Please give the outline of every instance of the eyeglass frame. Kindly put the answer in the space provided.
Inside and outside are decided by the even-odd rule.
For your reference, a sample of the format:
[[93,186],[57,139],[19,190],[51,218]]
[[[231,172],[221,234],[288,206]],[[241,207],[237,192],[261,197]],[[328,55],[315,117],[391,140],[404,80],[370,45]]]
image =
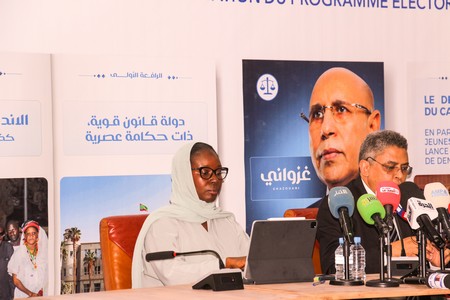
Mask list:
[[[331,105],[325,105],[319,106],[324,115],[326,110],[328,107],[331,111],[334,119],[334,113],[333,108],[335,107],[347,105],[355,107],[355,108],[363,110],[365,113],[369,115],[373,113],[373,110],[371,110],[364,106],[358,103],[348,103],[344,101],[338,100],[339,101],[335,101],[335,103]],[[310,121],[311,117],[311,112],[309,113],[309,117],[308,117],[302,112],[301,111],[300,116],[301,118],[311,125]],[[321,118],[320,119],[324,119],[324,116]]]
[[[207,180],[211,179],[212,178],[212,174],[214,174],[218,180],[223,180],[227,177],[229,169],[230,168],[225,167],[221,167],[216,169],[213,169],[209,167],[205,166],[197,168],[191,168],[192,171],[196,170],[199,171],[199,175],[202,179]],[[207,178],[203,177],[202,175],[202,171],[203,169],[207,169],[211,170],[210,176]],[[220,176],[220,179],[218,173],[216,172],[220,170],[219,174],[221,175],[222,171],[225,171],[225,176]]]
[[[398,170],[400,170],[402,174],[407,176],[407,177],[411,175],[413,168],[413,167],[408,164],[403,164],[399,166],[390,166],[379,162],[372,157],[371,158],[370,156],[365,158],[366,161],[370,161],[368,160],[370,159],[374,161],[382,166],[384,171],[389,174],[398,168],[399,169],[392,174],[394,174],[398,172]],[[403,167],[406,167],[406,174],[403,169]]]

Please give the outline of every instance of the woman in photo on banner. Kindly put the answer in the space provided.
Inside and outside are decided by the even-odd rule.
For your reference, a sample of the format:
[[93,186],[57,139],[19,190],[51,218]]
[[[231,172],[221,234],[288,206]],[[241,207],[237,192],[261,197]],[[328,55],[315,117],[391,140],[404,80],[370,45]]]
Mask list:
[[46,287],[48,278],[47,269],[46,248],[47,237],[45,233],[36,221],[31,220],[25,222],[22,226],[22,239],[21,244],[14,252],[8,266],[8,272],[12,275],[14,283],[16,287],[14,294],[14,298],[19,298],[36,297],[46,295]]

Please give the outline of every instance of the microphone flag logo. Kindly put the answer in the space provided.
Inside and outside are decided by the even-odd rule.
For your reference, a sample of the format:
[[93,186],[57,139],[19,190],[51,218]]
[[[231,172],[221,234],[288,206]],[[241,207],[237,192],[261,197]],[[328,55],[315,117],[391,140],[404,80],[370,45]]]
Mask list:
[[380,192],[385,193],[389,193],[399,195],[400,193],[399,189],[395,188],[396,187],[382,186],[384,187],[380,187]]
[[340,189],[335,189],[335,193],[334,196],[348,194],[348,190],[344,188],[338,188]]
[[447,196],[448,198],[449,194],[448,190],[441,188],[437,188],[439,189],[435,189],[431,191],[431,196],[434,197],[440,197],[445,196],[443,197]]

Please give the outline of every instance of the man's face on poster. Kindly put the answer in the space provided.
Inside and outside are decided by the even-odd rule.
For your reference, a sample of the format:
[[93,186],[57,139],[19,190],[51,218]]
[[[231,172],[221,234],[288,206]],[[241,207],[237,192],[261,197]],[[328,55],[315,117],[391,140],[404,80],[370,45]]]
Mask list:
[[330,188],[337,186],[345,185],[358,175],[358,160],[360,146],[368,133],[380,129],[380,112],[374,109],[373,94],[368,85],[356,74],[344,68],[332,68],[323,73],[317,81],[313,89],[310,100],[309,127],[311,158],[319,178]]
[[20,233],[18,226],[19,225],[17,225],[13,223],[9,223],[7,227],[7,233],[9,240],[11,240],[13,242],[17,241],[19,239]]

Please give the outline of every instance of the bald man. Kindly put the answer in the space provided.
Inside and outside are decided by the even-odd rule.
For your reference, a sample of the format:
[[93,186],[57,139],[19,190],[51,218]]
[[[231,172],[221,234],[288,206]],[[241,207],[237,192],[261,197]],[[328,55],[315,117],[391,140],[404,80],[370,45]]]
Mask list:
[[338,186],[344,186],[357,177],[359,160],[358,156],[361,144],[369,133],[380,129],[380,112],[374,108],[374,99],[372,91],[366,82],[356,74],[345,68],[336,67],[327,70],[318,78],[313,89],[310,100],[309,128],[310,148],[311,158],[316,171],[321,181],[325,183],[329,189]]

